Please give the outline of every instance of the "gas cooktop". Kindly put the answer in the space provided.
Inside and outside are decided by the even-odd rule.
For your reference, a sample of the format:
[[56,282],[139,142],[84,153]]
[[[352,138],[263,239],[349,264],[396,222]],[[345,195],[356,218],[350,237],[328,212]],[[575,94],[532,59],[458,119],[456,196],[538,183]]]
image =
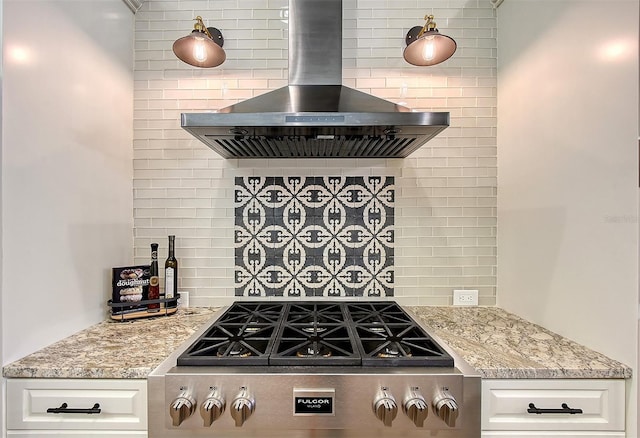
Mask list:
[[476,438],[480,436],[480,375],[454,353],[431,336],[412,315],[392,301],[281,301],[239,301],[217,313],[208,326],[203,327],[148,375],[148,394],[149,438],[188,438],[219,436],[229,438],[422,438],[436,435],[440,438]]
[[454,359],[435,341],[396,302],[236,302],[222,315],[189,347],[177,358],[177,366],[333,366],[388,367],[404,366],[413,367],[454,367]]

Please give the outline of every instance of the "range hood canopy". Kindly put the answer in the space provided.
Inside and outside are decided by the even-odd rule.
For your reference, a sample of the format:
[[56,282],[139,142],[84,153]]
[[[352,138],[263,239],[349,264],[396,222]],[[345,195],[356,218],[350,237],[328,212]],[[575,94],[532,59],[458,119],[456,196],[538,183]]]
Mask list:
[[342,0],[289,0],[289,85],[214,112],[198,113],[182,113],[181,126],[224,158],[372,157],[389,158],[406,157],[449,126],[449,112],[413,112],[408,108],[342,85]]

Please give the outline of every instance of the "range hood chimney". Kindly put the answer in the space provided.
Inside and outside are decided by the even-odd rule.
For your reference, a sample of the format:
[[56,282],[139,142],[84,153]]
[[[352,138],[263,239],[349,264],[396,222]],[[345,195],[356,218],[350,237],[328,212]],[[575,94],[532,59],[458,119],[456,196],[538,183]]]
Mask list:
[[181,126],[224,158],[362,158],[371,157],[388,158],[404,158],[449,126],[449,112],[413,112],[408,108],[347,87],[342,85],[342,0],[289,0],[289,85],[214,112],[198,113],[182,113]]

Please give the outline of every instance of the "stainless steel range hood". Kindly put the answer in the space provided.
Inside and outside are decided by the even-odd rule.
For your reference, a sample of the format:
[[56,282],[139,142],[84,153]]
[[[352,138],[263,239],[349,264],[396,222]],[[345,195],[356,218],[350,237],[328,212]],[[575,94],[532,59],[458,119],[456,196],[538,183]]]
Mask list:
[[414,112],[407,108],[342,85],[342,0],[289,0],[289,85],[276,90],[214,112],[198,113],[182,113],[181,126],[224,158],[372,157],[399,158],[408,156],[444,129],[449,126],[449,112]]

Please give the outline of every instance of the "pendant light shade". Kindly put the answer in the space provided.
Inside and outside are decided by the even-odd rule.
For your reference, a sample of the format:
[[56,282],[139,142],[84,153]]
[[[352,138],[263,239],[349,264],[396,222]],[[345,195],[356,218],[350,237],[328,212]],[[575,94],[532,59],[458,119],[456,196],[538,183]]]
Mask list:
[[212,27],[206,28],[201,17],[197,16],[193,31],[187,36],[180,38],[173,43],[173,53],[182,61],[193,66],[205,68],[215,67],[221,65],[226,59],[226,53],[222,47],[224,42],[222,34],[218,29]]
[[452,56],[456,50],[457,45],[454,39],[448,36],[440,34],[433,19],[434,15],[429,15],[425,17],[426,22],[424,26],[416,26],[409,30],[406,36],[406,42],[407,46],[403,53],[404,59],[410,64],[418,66],[429,66],[438,64],[446,60]]

